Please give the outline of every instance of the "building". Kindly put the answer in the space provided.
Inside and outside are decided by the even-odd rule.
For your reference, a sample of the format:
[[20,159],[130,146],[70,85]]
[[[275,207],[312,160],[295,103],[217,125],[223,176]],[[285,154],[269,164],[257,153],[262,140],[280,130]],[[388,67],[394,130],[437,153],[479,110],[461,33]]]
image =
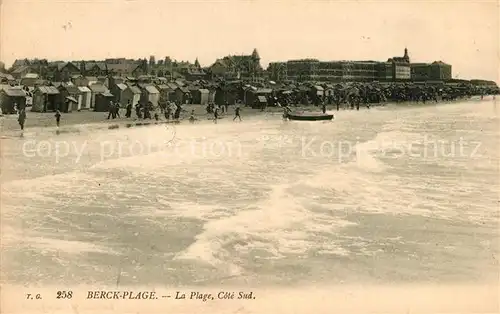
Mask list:
[[105,62],[99,61],[80,61],[76,62],[73,62],[74,65],[80,69],[80,73],[84,76],[93,76],[97,77],[100,76],[104,76],[108,74],[107,65]]
[[[91,95],[90,108],[95,108],[96,104],[96,96],[102,94],[103,94],[107,95],[106,98],[110,94],[109,90],[102,84],[99,83],[89,84],[89,88],[91,91]],[[107,98],[102,99],[101,97],[101,99],[102,103],[100,104],[101,108],[101,109],[107,106],[106,105]]]
[[[83,97],[82,93],[76,85],[61,84],[58,88],[59,92],[59,103],[63,104],[62,109],[64,112],[70,112],[75,110],[81,110],[83,102]],[[75,101],[67,102],[68,98],[69,100],[73,99]],[[68,106],[64,105],[68,104]]]
[[117,58],[115,59],[107,59],[104,61],[106,65],[107,71],[109,75],[125,77],[132,76],[136,73],[141,71],[140,67],[143,68],[142,60],[137,60],[121,58]]
[[452,66],[441,61],[435,61],[430,65],[431,71],[431,79],[434,80],[440,80],[447,81],[452,79]]
[[0,72],[0,84],[7,84],[15,81],[15,79],[11,74],[5,73]]
[[25,108],[26,104],[26,93],[20,88],[15,88],[10,86],[0,87],[0,107],[3,114],[15,114],[17,108]]
[[160,93],[156,87],[154,85],[150,84],[139,84],[141,91],[140,101],[144,104],[151,102],[154,108],[158,107],[160,98]]
[[229,80],[242,80],[248,82],[260,82],[264,81],[264,71],[260,63],[260,57],[256,49],[254,49],[251,55],[227,56],[216,60],[214,64],[209,69],[209,70],[213,77],[220,77]]
[[429,80],[436,81],[447,81],[452,79],[452,66],[441,61],[436,61],[432,63],[415,63],[411,64],[411,79],[414,81],[425,81]]
[[410,64],[410,59],[406,48],[403,57],[394,57],[389,59],[385,62],[369,61],[322,61],[315,59],[308,59],[292,60],[285,62],[274,62],[269,64],[268,71],[272,80],[279,81],[291,80],[298,81],[318,81],[331,82],[354,81],[362,82],[379,81],[392,81],[409,80],[411,77]]
[[92,91],[86,86],[78,86],[78,89],[81,94],[80,97],[81,97],[81,101],[78,102],[82,104],[81,105],[78,110],[88,110],[91,108],[92,98]]
[[20,81],[20,85],[25,86],[34,87],[39,79],[39,75],[35,73],[28,73],[22,77]]
[[48,67],[49,71],[48,75],[52,81],[63,82],[69,82],[74,75],[82,74],[79,68],[71,62],[60,62],[56,62],[50,63]]
[[60,106],[59,90],[53,86],[38,86],[34,92],[33,103],[31,111],[36,112],[45,112],[58,110]]
[[28,65],[22,65],[13,68],[10,73],[15,79],[21,79],[21,78],[26,76],[27,74],[35,72],[36,73],[34,69],[32,69],[32,67]]
[[410,59],[409,57],[407,48],[405,48],[403,57],[395,57],[388,59],[387,63],[390,63],[392,67],[392,80],[395,81],[403,81],[410,80],[411,78],[411,74]]
[[129,85],[122,93],[120,99],[120,103],[122,106],[126,106],[129,102],[135,107],[136,104],[140,102],[141,96],[141,90],[136,86],[131,86]]
[[95,94],[94,101],[94,111],[97,112],[108,112],[110,108],[110,105],[113,100],[113,96],[108,90],[104,91],[105,92]]
[[287,63],[285,62],[270,62],[268,66],[267,71],[269,75],[269,78],[274,81],[282,81],[287,80],[288,75],[287,70]]
[[191,100],[193,104],[199,104],[204,105],[208,104],[209,100],[209,97],[210,93],[208,89],[204,89],[200,88],[198,89],[194,89],[190,91],[192,98]]

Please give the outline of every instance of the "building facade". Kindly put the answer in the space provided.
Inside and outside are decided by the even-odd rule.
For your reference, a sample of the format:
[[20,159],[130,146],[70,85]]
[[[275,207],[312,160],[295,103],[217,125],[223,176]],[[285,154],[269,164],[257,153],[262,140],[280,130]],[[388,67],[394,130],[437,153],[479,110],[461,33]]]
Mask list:
[[251,82],[258,82],[264,80],[264,71],[260,63],[260,57],[256,49],[254,49],[251,55],[226,56],[226,57],[216,60],[214,64],[208,69],[213,77],[221,77],[228,80],[236,79]]
[[303,81],[316,81],[333,82],[356,81],[360,82],[379,81],[392,81],[411,80],[410,60],[406,49],[403,57],[394,57],[389,59],[385,62],[369,61],[322,61],[315,59],[309,59],[293,60],[285,62],[278,62],[270,63],[268,69],[271,79],[278,81],[288,80]]
[[413,81],[424,81],[428,80],[439,81],[447,81],[452,79],[452,66],[441,61],[436,61],[432,63],[415,63],[411,64],[411,77]]

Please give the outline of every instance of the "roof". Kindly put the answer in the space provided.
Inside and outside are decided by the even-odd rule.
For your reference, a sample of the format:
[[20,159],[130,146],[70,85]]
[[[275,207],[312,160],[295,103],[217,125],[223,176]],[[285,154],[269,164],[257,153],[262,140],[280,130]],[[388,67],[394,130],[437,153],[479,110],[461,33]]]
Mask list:
[[90,86],[90,90],[94,93],[104,93],[108,90],[107,89],[104,85],[100,84],[93,84],[91,85]]
[[128,86],[122,83],[118,83],[120,84],[116,84],[116,85],[119,89],[123,91],[123,89],[124,91],[127,87]]
[[125,63],[120,63],[114,64],[108,63],[107,66],[108,71],[109,71],[122,74],[127,74],[132,73],[138,66],[139,68],[139,63],[135,62],[129,62]]
[[26,95],[26,94],[22,89],[16,88],[5,88],[4,91],[6,95],[13,97],[25,97]]
[[109,91],[107,91],[101,94],[102,95],[108,97],[113,97],[113,93],[112,95]]
[[200,89],[198,90],[202,93],[209,93],[209,90],[207,89]]
[[178,87],[178,89],[182,91],[184,93],[189,93],[189,89],[188,89],[184,87]]
[[35,73],[28,73],[24,76],[23,77],[23,78],[38,79],[39,77],[39,75]]
[[179,86],[174,83],[167,83],[167,85],[170,89],[174,90]]
[[91,92],[91,91],[88,87],[84,86],[79,86],[78,89],[80,92]]
[[141,94],[141,93],[140,89],[136,86],[128,86],[128,88],[133,92],[131,93],[137,94]]
[[260,102],[267,102],[267,98],[264,96],[257,96],[257,98],[259,101]]
[[14,77],[12,75],[5,73],[0,73],[0,78],[2,78],[2,77],[7,79],[8,80],[14,80]]
[[169,85],[163,84],[159,84],[155,87],[158,87],[156,88],[160,90],[171,89],[167,86]]
[[41,92],[45,94],[53,95],[55,94],[59,94],[59,92],[57,88],[53,86],[39,86],[37,89]]
[[74,97],[69,96],[65,98],[75,103],[79,103],[78,102]]
[[157,88],[151,85],[148,86],[145,86],[145,90],[149,93],[154,94],[156,94],[160,92],[156,89]]
[[21,73],[25,71],[30,69],[30,67],[26,65],[22,65],[24,66],[20,66],[16,68],[12,71],[12,73],[17,74],[17,73]]
[[85,77],[88,81],[93,82],[97,82],[98,80],[98,78],[96,77],[90,76],[86,76],[88,77]]
[[259,89],[255,92],[258,93],[272,93],[272,89],[268,89],[262,88],[264,89]]
[[73,85],[68,85],[63,87],[69,92],[67,93],[74,94],[79,94],[81,92],[78,87],[77,87]]
[[324,89],[324,88],[318,85],[315,85],[314,88],[319,91],[323,91]]

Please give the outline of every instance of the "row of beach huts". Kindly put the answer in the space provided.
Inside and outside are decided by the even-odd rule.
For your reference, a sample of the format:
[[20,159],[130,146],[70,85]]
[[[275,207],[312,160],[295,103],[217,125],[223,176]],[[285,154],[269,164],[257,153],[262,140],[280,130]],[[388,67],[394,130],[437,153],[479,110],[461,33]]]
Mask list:
[[181,79],[169,82],[166,78],[150,77],[135,78],[131,77],[91,77],[75,76],[68,82],[38,82],[34,86],[22,85],[10,85],[6,84],[0,85],[0,106],[3,113],[15,113],[17,108],[31,107],[31,112],[48,112],[58,110],[65,112],[85,110],[91,110],[101,112],[107,112],[111,102],[117,103],[124,108],[129,102],[134,106],[139,102],[144,103],[151,102],[155,108],[169,102],[191,103],[204,105],[214,100],[215,94],[215,84],[212,88],[211,83],[204,81],[187,82]]

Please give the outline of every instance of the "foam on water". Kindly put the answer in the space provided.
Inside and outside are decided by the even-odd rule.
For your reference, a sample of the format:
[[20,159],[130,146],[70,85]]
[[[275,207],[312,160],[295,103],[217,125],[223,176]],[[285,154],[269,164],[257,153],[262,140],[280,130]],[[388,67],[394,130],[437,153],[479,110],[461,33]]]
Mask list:
[[[126,252],[112,247],[127,248],[150,242],[170,229],[177,220],[182,222],[182,243],[176,250],[159,252],[138,248],[143,255],[159,256],[167,262],[196,263],[194,267],[213,267],[218,277],[254,275],[256,265],[302,261],[305,266],[308,260],[320,256],[333,261],[360,255],[370,256],[385,255],[380,245],[409,245],[411,241],[403,236],[374,246],[369,244],[370,234],[347,237],[346,232],[368,227],[355,215],[404,216],[427,217],[440,222],[482,224],[498,219],[498,213],[491,209],[498,201],[496,191],[498,180],[484,186],[488,176],[476,174],[495,170],[494,163],[498,153],[485,149],[479,159],[423,159],[397,153],[409,143],[422,140],[423,134],[428,134],[429,138],[454,135],[442,132],[447,123],[425,118],[431,115],[421,109],[411,112],[372,111],[370,124],[358,113],[346,112],[347,121],[341,119],[335,123],[284,123],[275,119],[176,127],[175,137],[181,148],[189,148],[190,140],[227,142],[236,141],[242,146],[243,154],[234,157],[193,154],[168,154],[168,149],[113,156],[104,160],[98,158],[100,142],[104,140],[125,144],[148,141],[161,146],[172,131],[162,126],[139,129],[115,130],[87,136],[80,135],[75,140],[86,141],[94,148],[86,155],[82,169],[68,168],[64,173],[2,183],[2,234],[7,233],[5,245],[14,251],[16,243],[45,255],[61,252],[81,255],[81,265],[85,265],[84,254],[91,253],[118,255]],[[352,140],[360,134],[349,155],[340,160],[337,155],[302,157],[296,138],[307,136]],[[446,113],[460,117],[461,106],[450,107]],[[192,280],[201,280],[208,273],[201,273]],[[449,124],[456,131],[466,127]],[[99,243],[88,240],[99,237]],[[489,119],[483,115],[474,119]],[[474,205],[471,200],[480,200]]]

